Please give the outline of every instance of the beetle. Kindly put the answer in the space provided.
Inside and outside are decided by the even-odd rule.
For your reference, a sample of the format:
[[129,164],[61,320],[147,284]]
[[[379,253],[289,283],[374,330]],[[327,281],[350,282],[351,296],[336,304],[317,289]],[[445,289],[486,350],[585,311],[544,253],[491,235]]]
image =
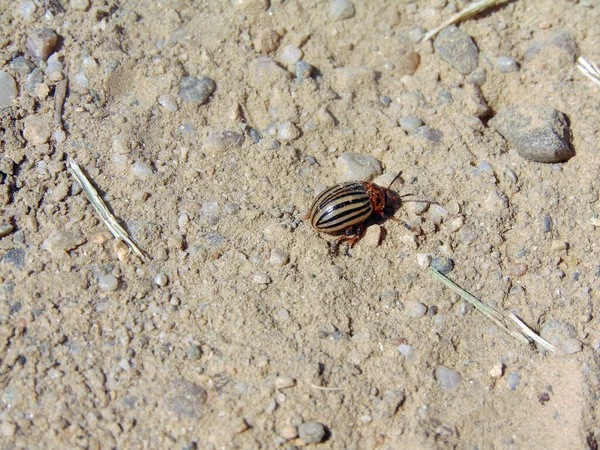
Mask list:
[[403,222],[385,212],[386,206],[390,206],[394,199],[399,199],[398,195],[390,191],[391,186],[401,176],[401,171],[392,181],[386,189],[372,182],[348,182],[335,185],[326,189],[315,198],[305,219],[309,219],[312,226],[316,231],[334,234],[344,233],[332,247],[333,253],[337,253],[337,249],[341,243],[348,241],[351,248],[364,236],[365,229],[364,224],[371,216],[375,214],[385,219],[390,218],[398,222]]

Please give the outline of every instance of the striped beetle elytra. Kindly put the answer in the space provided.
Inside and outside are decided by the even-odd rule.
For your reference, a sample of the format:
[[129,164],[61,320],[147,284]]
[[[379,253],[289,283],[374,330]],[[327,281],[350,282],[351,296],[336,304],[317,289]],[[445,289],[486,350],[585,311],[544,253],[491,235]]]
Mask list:
[[333,252],[337,254],[337,249],[341,243],[348,241],[350,247],[354,246],[364,235],[364,222],[374,214],[400,222],[396,217],[386,214],[385,209],[390,203],[392,199],[399,197],[389,189],[402,173],[398,173],[387,188],[382,187],[374,183],[368,182],[350,182],[338,184],[326,189],[315,198],[305,219],[309,219],[312,226],[316,231],[334,234],[344,233],[332,247]]

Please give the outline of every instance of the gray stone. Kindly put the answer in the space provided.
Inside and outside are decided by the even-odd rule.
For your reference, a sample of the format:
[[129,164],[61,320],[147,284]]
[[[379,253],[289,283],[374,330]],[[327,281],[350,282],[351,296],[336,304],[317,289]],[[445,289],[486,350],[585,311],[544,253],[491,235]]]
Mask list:
[[25,259],[26,253],[25,249],[17,248],[8,250],[1,258],[2,263],[11,264],[18,268],[22,268],[25,264]]
[[445,391],[450,391],[454,389],[460,385],[462,378],[460,374],[456,371],[442,366],[438,366],[436,370],[436,378],[441,388]]
[[330,18],[336,21],[347,19],[353,17],[355,14],[355,9],[354,5],[351,1],[347,0],[334,0],[331,5],[329,13]]
[[27,50],[32,57],[37,59],[46,60],[55,50],[57,42],[57,36],[55,32],[47,28],[39,29],[29,32],[27,36],[26,46]]
[[106,274],[108,275],[103,275],[98,277],[98,284],[99,288],[105,291],[110,291],[108,292],[114,291],[118,288],[119,280],[114,276],[110,274]]
[[311,77],[313,68],[310,64],[303,60],[301,60],[296,63],[295,69],[296,75],[298,82],[301,82]]
[[520,104],[507,107],[501,111],[488,123],[513,145],[521,156],[532,161],[548,163],[562,162],[572,157],[574,153],[570,145],[570,131],[567,120],[563,113],[549,107]]
[[196,344],[191,344],[188,348],[186,352],[186,355],[188,359],[192,360],[196,360],[200,359],[201,355],[201,350],[200,346]]
[[165,396],[167,408],[179,415],[192,419],[197,419],[201,417],[203,413],[205,404],[208,396],[206,389],[199,385],[188,381],[184,379],[179,379],[174,381],[170,384],[169,389]]
[[519,67],[517,61],[513,58],[506,56],[502,56],[498,58],[496,64],[496,68],[501,72],[505,73],[509,72],[518,71]]
[[407,315],[414,319],[418,319],[424,316],[427,312],[427,307],[423,304],[419,302],[415,301],[406,301],[405,304],[405,308]]
[[422,137],[431,142],[435,144],[441,143],[443,139],[443,134],[440,130],[433,128],[429,127],[425,125],[420,127],[415,131],[415,135]]
[[210,78],[203,76],[199,78],[193,77],[185,77],[181,79],[179,95],[184,101],[197,104],[204,104],[215,90],[216,88],[216,82]]
[[33,63],[24,56],[17,56],[11,60],[10,66],[16,71],[19,75],[24,76],[28,75],[35,67]]
[[454,268],[454,262],[451,258],[445,257],[436,257],[431,262],[430,266],[442,274],[445,275],[451,272]]
[[413,133],[414,132],[420,127],[423,125],[423,121],[420,119],[416,117],[412,116],[408,116],[400,119],[400,125],[403,129],[409,133]]
[[16,83],[12,76],[6,72],[0,70],[0,108],[6,107],[11,105],[13,100],[15,99],[18,93]]
[[203,142],[202,145],[203,151],[212,155],[220,154],[229,151],[240,148],[244,141],[244,136],[240,133],[227,130],[211,133]]
[[83,244],[86,240],[78,233],[61,230],[52,230],[47,238],[41,243],[41,248],[52,253],[69,251],[74,249]]
[[37,84],[42,83],[44,78],[43,70],[36,68],[28,75],[27,74],[26,80],[24,84],[25,89],[29,92],[34,92]]
[[477,47],[469,35],[455,26],[450,26],[445,28],[439,33],[434,42],[435,51],[439,54],[441,58],[457,70],[463,75],[467,75],[474,71],[477,67],[479,54]]
[[307,422],[301,424],[298,428],[298,434],[300,438],[304,443],[309,444],[316,444],[322,442],[325,437],[326,433],[326,429],[324,425],[320,423],[316,422]]
[[540,332],[540,336],[549,342],[565,355],[568,355],[582,351],[582,342],[576,339],[577,333],[575,327],[569,323],[554,319],[551,319],[545,322]]
[[344,152],[337,160],[336,165],[341,176],[344,181],[363,181],[370,180],[377,175],[381,175],[382,171],[381,164],[373,157],[366,155],[361,155],[350,152]]
[[509,373],[506,377],[506,378],[508,385],[508,389],[511,391],[515,391],[520,383],[521,379],[521,375],[518,371],[514,371]]

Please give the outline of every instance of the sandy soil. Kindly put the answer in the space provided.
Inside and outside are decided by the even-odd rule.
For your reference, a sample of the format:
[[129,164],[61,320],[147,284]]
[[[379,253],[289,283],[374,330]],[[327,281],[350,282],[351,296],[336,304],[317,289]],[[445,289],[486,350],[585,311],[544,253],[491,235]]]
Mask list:
[[[465,3],[355,1],[355,16],[339,21],[330,16],[330,1],[270,0],[204,1],[40,1],[30,15],[19,2],[0,0],[0,69],[14,77],[20,94],[1,114],[1,183],[2,222],[15,228],[0,240],[0,448],[17,448],[297,448],[308,444],[297,436],[300,424],[317,421],[327,429],[319,448],[350,449],[446,448],[479,449],[597,448],[600,329],[598,229],[589,222],[598,215],[600,91],[575,68],[575,55],[600,63],[599,7],[596,1],[513,0],[460,25],[479,47],[479,69],[465,76],[440,59],[431,42],[415,43],[415,29],[431,29]],[[386,220],[381,244],[362,240],[348,255],[330,256],[331,236],[319,234],[302,221],[318,186],[340,183],[344,175],[335,162],[346,151],[376,157],[388,174],[404,171],[398,191],[436,199],[449,213],[441,218],[410,203],[396,213],[414,229]],[[575,156],[562,164],[541,164],[524,159],[486,122],[498,111],[517,102],[554,107],[568,116]],[[553,319],[564,326],[555,343],[570,339],[572,354],[555,356],[523,345],[494,326],[430,276],[417,260],[419,254],[451,257],[456,265],[449,277],[491,306],[515,313],[538,332]],[[144,263],[117,245],[66,168],[67,156],[82,165],[110,207],[152,259]],[[23,88],[32,69],[47,66],[26,52],[28,35],[41,27],[56,32],[64,76],[43,77],[32,92]],[[67,140],[23,138],[28,119],[54,126],[55,93],[61,77],[70,80],[62,117]],[[181,79],[188,76],[213,78],[217,88],[203,105],[187,102],[179,96]],[[314,70],[312,77],[299,81],[284,49],[297,47]],[[555,32],[570,32],[577,49],[543,46]],[[399,120],[417,116],[435,134],[406,133]],[[504,73],[495,66],[500,55],[515,58],[521,70]],[[290,121],[300,135],[290,140],[277,138],[277,126]],[[439,377],[440,366],[460,374],[459,384],[448,387]],[[222,138],[226,130],[244,135],[243,141]],[[174,107],[170,110],[157,101],[166,94]],[[420,302],[428,312],[419,318]]]

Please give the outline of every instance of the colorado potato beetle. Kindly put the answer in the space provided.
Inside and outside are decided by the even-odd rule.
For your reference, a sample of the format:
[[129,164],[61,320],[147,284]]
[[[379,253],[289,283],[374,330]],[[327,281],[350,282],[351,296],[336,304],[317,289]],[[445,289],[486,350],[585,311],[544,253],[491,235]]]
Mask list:
[[334,234],[344,233],[332,247],[333,253],[337,252],[338,246],[347,240],[351,248],[364,236],[364,222],[374,214],[400,222],[397,218],[385,212],[386,207],[398,196],[389,190],[401,173],[399,173],[386,188],[370,182],[348,182],[335,185],[326,189],[315,198],[305,219],[309,219],[312,226],[316,231]]

